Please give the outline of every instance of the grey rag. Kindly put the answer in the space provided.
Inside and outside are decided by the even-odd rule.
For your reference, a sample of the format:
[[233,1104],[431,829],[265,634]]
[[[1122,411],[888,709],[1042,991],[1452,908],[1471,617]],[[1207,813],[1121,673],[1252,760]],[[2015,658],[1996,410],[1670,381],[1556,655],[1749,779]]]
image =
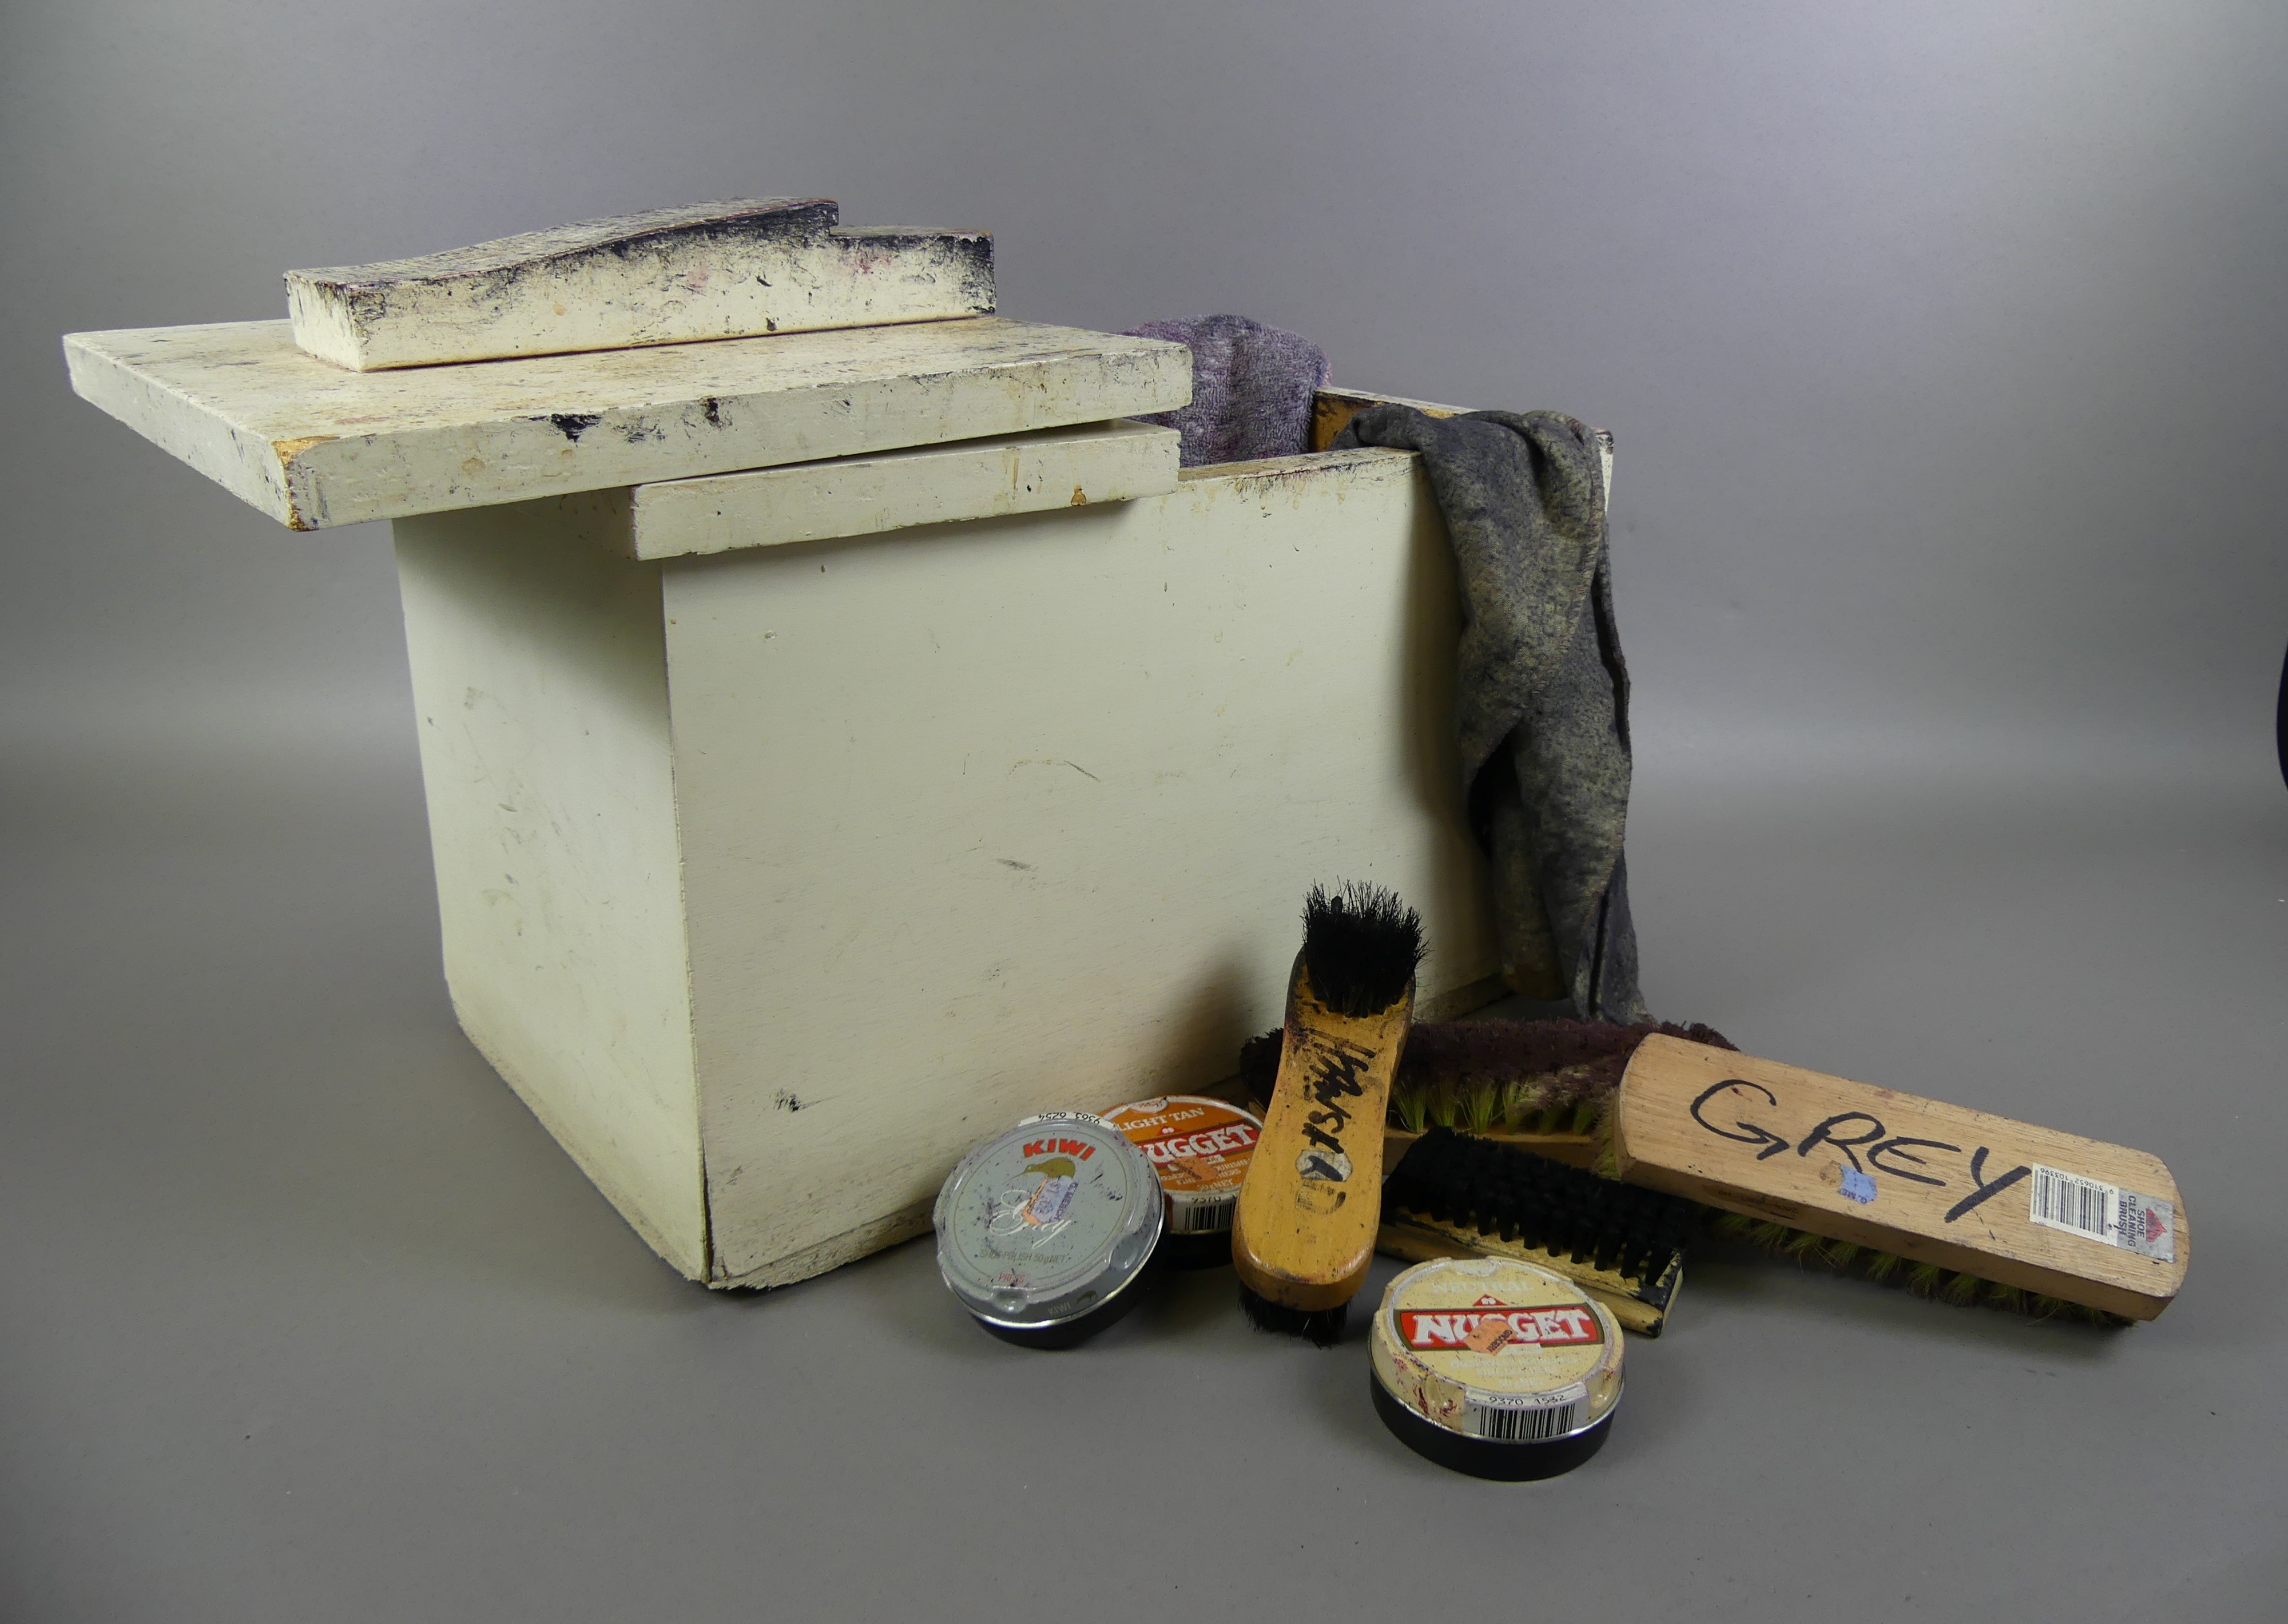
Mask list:
[[1180,465],[1190,466],[1307,453],[1315,395],[1329,381],[1329,360],[1319,347],[1297,335],[1235,314],[1219,314],[1148,323],[1129,330],[1128,335],[1185,343],[1193,352],[1193,397],[1188,406],[1142,418],[1180,431]]
[[1648,1018],[1639,988],[1636,943],[1627,900],[1623,843],[1631,775],[1627,676],[1612,613],[1601,445],[1585,426],[1560,413],[1484,411],[1437,419],[1410,407],[1379,404],[1357,412],[1333,442],[1418,451],[1454,547],[1463,592],[1458,714],[1461,760],[1474,827],[1490,856],[1505,975],[1517,990],[1546,998],[1568,990],[1581,1018],[1630,1023]]

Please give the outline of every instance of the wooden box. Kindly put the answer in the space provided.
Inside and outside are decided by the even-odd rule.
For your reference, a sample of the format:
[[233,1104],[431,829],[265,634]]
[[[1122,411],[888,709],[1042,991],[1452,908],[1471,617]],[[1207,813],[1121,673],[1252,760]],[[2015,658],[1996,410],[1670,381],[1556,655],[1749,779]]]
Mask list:
[[[1423,910],[1432,951],[1419,983],[1426,1014],[1456,1014],[1500,991],[1482,869],[1462,819],[1452,727],[1457,601],[1449,546],[1416,458],[1373,450],[1177,472],[1173,433],[1122,419],[1188,397],[1181,347],[985,318],[359,375],[300,354],[280,322],[77,336],[67,342],[80,393],[290,524],[393,520],[450,995],[467,1034],[634,1227],[678,1270],[713,1286],[769,1286],[807,1277],[923,1230],[939,1182],[971,1143],[1025,1113],[1203,1087],[1231,1074],[1241,1039],[1275,1023],[1308,886],[1353,877],[1390,884]],[[1324,428],[1366,397],[1323,396]]]

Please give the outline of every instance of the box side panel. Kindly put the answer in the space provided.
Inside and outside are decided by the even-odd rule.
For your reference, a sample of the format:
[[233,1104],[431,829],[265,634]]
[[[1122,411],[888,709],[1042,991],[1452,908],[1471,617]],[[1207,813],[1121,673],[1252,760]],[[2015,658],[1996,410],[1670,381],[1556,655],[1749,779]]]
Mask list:
[[688,1276],[703,1277],[708,1254],[656,566],[620,559],[539,504],[522,508],[403,520],[394,525],[438,888],[446,975],[460,1021],[472,1039],[647,1241]]
[[1424,911],[1433,952],[1421,981],[1426,1005],[1493,975],[1497,959],[1480,861],[1464,826],[1451,721],[1457,590],[1444,533],[1414,458],[1363,450],[1245,466],[1135,502],[668,563],[665,593],[712,1229],[719,1272],[759,1284],[814,1271],[923,1225],[937,1184],[974,1140],[1033,1110],[1105,1105],[1227,1077],[1243,1038],[1277,1023],[1308,886],[1350,877],[1389,883]]

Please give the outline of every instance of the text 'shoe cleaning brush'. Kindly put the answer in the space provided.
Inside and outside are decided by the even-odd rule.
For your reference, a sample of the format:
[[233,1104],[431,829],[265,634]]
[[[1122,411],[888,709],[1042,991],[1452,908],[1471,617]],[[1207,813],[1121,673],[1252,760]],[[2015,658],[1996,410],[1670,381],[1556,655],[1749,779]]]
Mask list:
[[1364,1284],[1378,1228],[1387,1095],[1410,1027],[1415,970],[1425,952],[1419,914],[1386,889],[1353,882],[1334,894],[1315,886],[1306,901],[1304,944],[1291,975],[1276,1081],[1233,1222],[1232,1245],[1243,1308],[1257,1328],[1303,1336],[1324,1347],[1339,1336],[1346,1305]]

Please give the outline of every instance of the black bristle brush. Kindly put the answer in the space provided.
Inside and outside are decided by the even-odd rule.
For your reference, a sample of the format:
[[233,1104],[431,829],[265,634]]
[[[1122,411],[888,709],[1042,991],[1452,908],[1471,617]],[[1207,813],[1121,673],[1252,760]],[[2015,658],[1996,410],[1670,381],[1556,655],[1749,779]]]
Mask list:
[[1384,1185],[1378,1246],[1415,1262],[1435,1256],[1488,1255],[1515,1258],[1562,1274],[1607,1304],[1627,1330],[1656,1336],[1680,1289],[1687,1246],[1704,1214],[1700,1206],[1684,1198],[1617,1182],[1520,1149],[1433,1126],[1402,1155]]
[[1255,1327],[1330,1345],[1340,1335],[1347,1303],[1364,1284],[1377,1238],[1388,1091],[1410,1028],[1415,969],[1425,953],[1419,915],[1387,889],[1353,882],[1334,892],[1315,886],[1306,902],[1303,945],[1291,973],[1275,1081],[1233,1221],[1233,1254],[1243,1310]]

